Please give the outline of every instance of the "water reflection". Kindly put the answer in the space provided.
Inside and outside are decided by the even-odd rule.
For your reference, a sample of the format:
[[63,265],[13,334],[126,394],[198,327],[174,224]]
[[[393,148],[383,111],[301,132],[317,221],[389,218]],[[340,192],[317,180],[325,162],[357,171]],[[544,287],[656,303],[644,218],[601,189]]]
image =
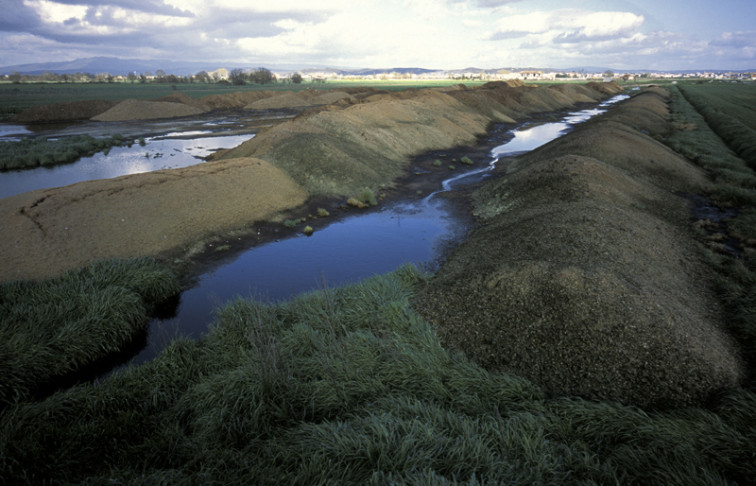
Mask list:
[[197,285],[182,294],[175,316],[165,319],[155,319],[151,324],[148,345],[132,362],[139,363],[151,359],[176,335],[200,336],[205,333],[217,307],[238,296],[276,301],[290,298],[302,292],[319,288],[325,283],[329,286],[339,286],[391,271],[407,262],[429,266],[440,257],[439,248],[458,240],[466,229],[465,223],[453,217],[446,200],[434,196],[458,185],[470,182],[490,171],[500,157],[531,150],[560,136],[570,129],[570,125],[602,113],[606,109],[591,109],[570,113],[558,122],[527,126],[516,130],[511,140],[492,149],[488,165],[452,177],[443,182],[442,189],[421,200],[410,201],[346,218],[316,231],[311,237],[299,236],[253,248],[214,270],[201,276]]
[[145,139],[145,146],[134,144],[130,147],[112,147],[107,155],[101,152],[91,157],[85,157],[74,163],[56,166],[6,172],[0,173],[0,198],[7,197],[38,189],[62,186],[84,181],[109,178],[164,169],[180,168],[202,163],[202,159],[218,149],[235,147],[254,136],[250,134],[229,136],[219,136],[187,139],[175,138],[187,132],[173,132],[171,137],[164,136]]
[[268,301],[278,301],[288,299],[300,293],[321,288],[324,283],[330,287],[354,283],[370,276],[387,273],[408,262],[430,267],[439,255],[439,245],[458,238],[464,228],[460,221],[452,217],[445,201],[441,198],[430,201],[396,204],[377,211],[351,216],[318,230],[310,237],[300,236],[271,243],[248,250],[233,260],[202,276],[196,286],[182,293],[176,316],[168,319],[153,321],[150,331],[149,344],[131,363],[139,363],[152,358],[176,334],[197,337],[207,332],[208,323],[212,322],[214,309],[236,297],[253,297]]

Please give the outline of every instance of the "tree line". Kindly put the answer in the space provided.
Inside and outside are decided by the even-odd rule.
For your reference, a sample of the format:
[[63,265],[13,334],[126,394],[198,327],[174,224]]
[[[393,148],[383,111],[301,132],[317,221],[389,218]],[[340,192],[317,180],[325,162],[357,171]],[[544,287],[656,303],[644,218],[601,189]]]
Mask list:
[[[183,76],[168,74],[162,70],[157,70],[154,74],[150,72],[141,73],[131,72],[124,76],[117,76],[107,73],[101,73],[95,74],[83,72],[71,73],[61,73],[47,72],[37,75],[13,72],[5,76],[8,81],[15,83],[49,82],[58,83],[111,83],[127,81],[131,83],[161,83],[170,84],[193,83],[228,83],[236,85],[253,84],[269,84],[278,82],[277,77],[269,70],[265,68],[260,68],[251,71],[240,69],[234,69],[229,72],[227,79],[206,71],[201,71],[193,75]],[[295,73],[285,81],[297,84],[301,83],[303,79],[300,73]]]

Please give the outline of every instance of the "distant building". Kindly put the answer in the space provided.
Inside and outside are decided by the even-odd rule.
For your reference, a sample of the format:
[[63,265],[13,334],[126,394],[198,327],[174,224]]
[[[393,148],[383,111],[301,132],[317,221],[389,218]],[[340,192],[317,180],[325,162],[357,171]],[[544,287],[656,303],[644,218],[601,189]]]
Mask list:
[[229,79],[229,73],[228,69],[224,68],[219,68],[218,70],[212,71],[208,73],[211,77],[212,78],[218,81],[225,81]]
[[538,80],[542,78],[543,76],[543,72],[541,71],[530,70],[520,71],[521,78],[525,80]]

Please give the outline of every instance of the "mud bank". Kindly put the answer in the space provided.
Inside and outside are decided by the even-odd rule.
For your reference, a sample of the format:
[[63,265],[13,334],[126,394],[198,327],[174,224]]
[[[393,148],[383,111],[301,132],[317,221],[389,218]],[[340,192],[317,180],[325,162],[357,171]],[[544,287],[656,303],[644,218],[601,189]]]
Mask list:
[[480,227],[458,247],[414,302],[428,320],[436,324],[446,345],[461,350],[486,368],[510,371],[534,381],[553,393],[648,406],[682,405],[703,402],[715,392],[736,385],[743,374],[735,346],[721,328],[721,312],[707,283],[711,279],[701,261],[689,225],[689,202],[676,192],[701,192],[708,182],[701,171],[653,138],[668,130],[665,92],[654,90],[641,94],[557,140],[516,160],[501,178],[486,184],[472,196]]
[[[0,277],[3,281],[46,277],[104,258],[165,255],[174,256],[191,251],[195,244],[210,236],[239,232],[252,233],[262,221],[279,220],[289,211],[315,199],[344,200],[366,187],[376,190],[389,187],[409,169],[412,155],[434,148],[446,148],[474,142],[492,122],[511,121],[516,113],[520,120],[540,110],[563,109],[581,101],[602,99],[620,90],[616,85],[591,85],[570,87],[566,96],[565,90],[496,83],[473,89],[458,87],[449,90],[427,89],[388,94],[368,89],[352,90],[347,98],[336,93],[337,103],[309,111],[260,133],[253,141],[224,153],[220,159],[188,168],[128,176],[109,180],[85,182],[60,188],[36,191],[0,200],[1,230]],[[260,92],[209,97],[200,101],[214,109],[228,103],[249,105]]]

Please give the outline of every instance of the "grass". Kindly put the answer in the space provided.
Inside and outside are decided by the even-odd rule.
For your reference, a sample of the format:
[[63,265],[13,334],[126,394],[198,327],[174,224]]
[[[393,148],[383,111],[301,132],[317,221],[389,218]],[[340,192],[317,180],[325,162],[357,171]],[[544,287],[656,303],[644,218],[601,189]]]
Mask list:
[[0,143],[0,170],[26,169],[42,166],[50,166],[75,162],[82,157],[91,156],[100,151],[108,151],[111,147],[124,145],[130,143],[121,135],[117,134],[106,138],[95,138],[89,135],[78,135],[57,139],[49,139],[38,137]]
[[[714,127],[709,126],[709,117],[697,111],[697,106],[705,106],[706,100],[716,99],[725,106],[743,103],[752,107],[756,96],[756,90],[751,86],[696,85],[693,89],[683,87],[673,97],[671,105],[673,119],[679,128],[665,141],[674,149],[706,170],[714,182],[711,197],[718,205],[738,208],[738,215],[726,222],[728,234],[739,239],[745,247],[744,252],[740,258],[705,250],[704,257],[716,273],[715,286],[726,313],[726,321],[731,332],[743,346],[745,358],[749,361],[752,375],[756,357],[756,273],[756,196],[756,173],[751,165],[737,155],[736,151],[723,142],[731,137],[721,137]],[[745,111],[733,108],[733,116]],[[712,90],[712,95],[705,94],[708,89]]]
[[148,315],[156,304],[179,291],[177,280],[172,274],[152,260],[142,259],[98,262],[80,270],[68,272],[57,278],[41,281],[10,282],[0,286],[0,362],[0,408],[31,397],[41,385],[50,384],[82,369],[100,359],[117,352],[144,330]]
[[683,84],[678,89],[704,118],[711,129],[741,158],[748,164],[750,168],[756,170],[756,107],[753,102],[756,98],[756,86],[752,83],[747,85],[735,84]]
[[378,204],[375,196],[372,190],[368,188],[364,188],[357,197],[358,200],[367,205],[374,206]]
[[177,340],[152,362],[124,370],[93,386],[78,385],[42,400],[17,403],[0,415],[0,475],[22,482],[181,484],[455,484],[746,484],[756,472],[752,454],[756,447],[756,434],[750,426],[756,418],[756,395],[739,389],[719,398],[711,408],[650,412],[610,403],[597,403],[566,397],[548,399],[536,385],[516,376],[485,371],[459,354],[444,350],[431,327],[408,305],[414,288],[425,278],[414,267],[408,266],[350,287],[318,291],[275,306],[240,299],[220,309],[211,333],[199,341]]
[[[152,362],[124,369],[99,382],[75,385],[43,398],[33,395],[38,383],[57,379],[92,355],[117,347],[123,328],[142,328],[147,310],[173,289],[172,279],[151,261],[106,262],[44,282],[17,282],[0,287],[0,384],[4,399],[0,420],[0,481],[17,484],[290,484],[658,484],[670,485],[751,484],[756,474],[756,395],[752,385],[728,391],[704,407],[652,410],[562,396],[547,396],[538,386],[518,376],[485,370],[458,353],[443,348],[432,327],[415,312],[409,301],[427,277],[410,265],[349,287],[319,290],[276,305],[240,299],[219,309],[210,333],[198,341],[178,338]],[[752,173],[742,160],[725,148],[683,97],[672,105],[681,128],[666,141],[688,154],[715,177],[716,186],[748,200]],[[753,257],[734,258],[704,252],[719,275],[717,285],[735,338],[753,351],[756,305],[756,270]],[[755,217],[752,207],[744,207],[730,226],[748,232]]]

